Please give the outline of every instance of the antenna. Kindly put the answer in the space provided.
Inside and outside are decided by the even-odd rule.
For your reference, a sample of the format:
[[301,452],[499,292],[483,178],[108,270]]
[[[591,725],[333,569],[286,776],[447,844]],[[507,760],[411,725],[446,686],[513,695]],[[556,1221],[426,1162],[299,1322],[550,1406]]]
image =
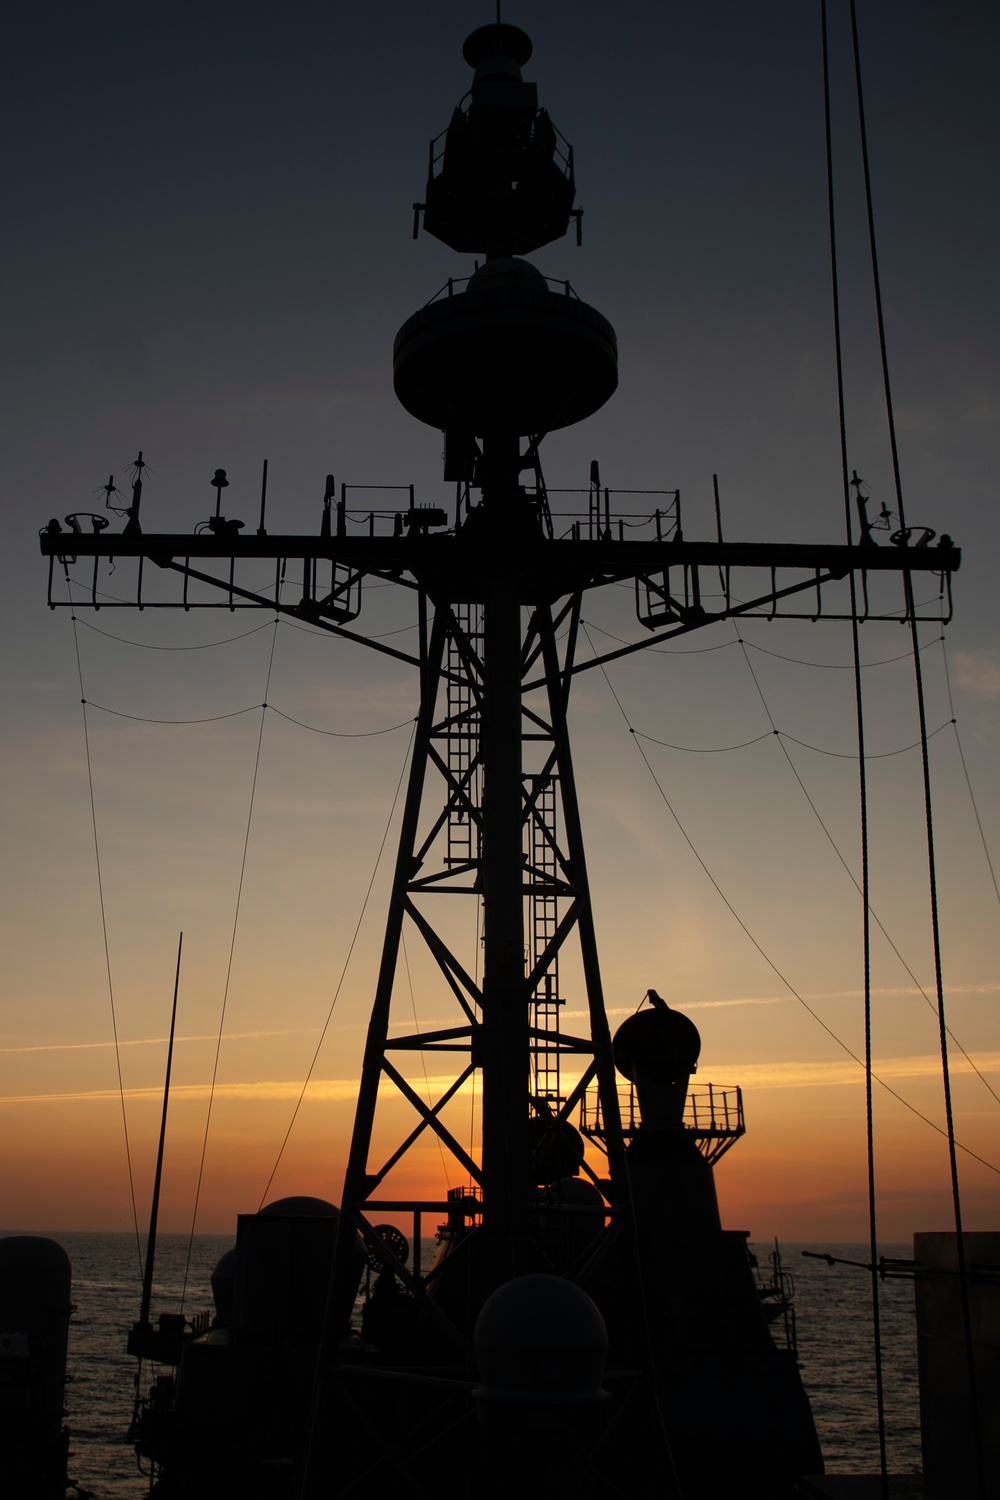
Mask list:
[[263,537],[267,535],[265,528],[265,512],[268,472],[268,461],[266,457],[263,460],[261,490],[260,510],[259,527],[258,525],[257,535]]

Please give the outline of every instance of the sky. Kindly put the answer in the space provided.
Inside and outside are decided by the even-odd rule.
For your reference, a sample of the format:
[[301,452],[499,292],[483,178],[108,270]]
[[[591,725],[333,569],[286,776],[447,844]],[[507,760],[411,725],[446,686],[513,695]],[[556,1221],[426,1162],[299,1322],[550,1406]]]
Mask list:
[[[101,610],[48,611],[36,530],[52,516],[100,508],[109,473],[123,489],[138,450],[150,465],[142,506],[146,530],[188,531],[210,514],[214,469],[228,469],[227,512],[255,524],[262,459],[269,459],[269,529],[317,529],[326,473],[350,484],[415,484],[418,502],[444,501],[438,434],[410,420],[391,394],[391,343],[397,327],[468,262],[410,227],[424,184],[427,146],[469,84],[460,43],[493,9],[467,0],[275,6],[219,3],[21,7],[11,24],[5,131],[3,528],[4,968],[0,1001],[0,1224],[9,1229],[128,1229],[132,1219],[108,981],[110,967],[139,1223],[148,1209],[178,933],[185,937],[162,1224],[191,1225],[223,997],[226,1016],[196,1224],[222,1234],[266,1196],[306,1191],[337,1200],[374,977],[416,687],[408,667],[260,613]],[[585,486],[591,458],[616,489],[681,489],[687,537],[713,536],[712,474],[718,474],[726,539],[840,541],[844,530],[833,366],[818,4],[509,2],[503,16],[530,31],[536,50],[525,71],[575,152],[584,246],[558,241],[533,258],[610,318],[620,339],[619,393],[586,425],[550,436],[541,453],[550,487]],[[725,1224],[761,1238],[843,1241],[865,1234],[864,1076],[842,1047],[863,1047],[859,870],[851,637],[845,624],[756,621],[712,629],[578,680],[572,722],[606,991],[613,1022],[633,1011],[650,985],[693,1016],[704,1037],[699,1079],[743,1086],[748,1130],[716,1172]],[[995,8],[859,0],[860,29],[886,324],[908,520],[950,533],[964,550],[952,625],[923,627],[948,1020],[966,1058],[953,1047],[956,1126],[966,1227],[995,1228],[1000,1144],[997,896],[986,851],[1000,869],[1000,642],[995,619],[997,368]],[[924,817],[908,635],[896,624],[862,627],[872,835],[873,983],[876,1070],[875,1119],[880,1234],[889,1242],[952,1224],[933,993]],[[849,455],[878,504],[894,505],[867,260],[846,4],[830,0]],[[397,991],[399,1025],[443,1020],[441,990],[412,939]],[[584,609],[593,647],[641,635],[628,589],[609,589]],[[359,626],[413,641],[408,601],[373,587]],[[395,1188],[438,1196],[451,1181],[433,1144],[412,1154]],[[278,1152],[334,1000],[310,1085],[272,1179]],[[567,1015],[579,1023],[583,990],[567,962]],[[456,1129],[472,1129],[474,1098],[455,1104]]]

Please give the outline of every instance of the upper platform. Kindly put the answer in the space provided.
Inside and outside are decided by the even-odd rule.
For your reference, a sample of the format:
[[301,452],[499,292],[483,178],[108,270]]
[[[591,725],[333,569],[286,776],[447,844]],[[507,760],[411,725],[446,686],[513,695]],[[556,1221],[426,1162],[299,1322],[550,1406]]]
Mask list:
[[496,256],[525,255],[566,234],[572,215],[575,190],[572,150],[538,103],[536,85],[523,81],[520,69],[531,55],[531,40],[517,27],[503,24],[483,26],[467,38],[462,54],[475,71],[470,91],[455,109],[447,129],[432,141],[424,207],[424,229],[458,252]]
[[580,422],[603,406],[617,388],[617,341],[611,324],[594,308],[576,298],[567,282],[552,284],[531,264],[511,256],[486,262],[466,283],[448,282],[447,292],[414,314],[399,330],[394,345],[393,374],[396,396],[411,415],[433,427],[481,434],[498,428],[521,435],[540,434]]

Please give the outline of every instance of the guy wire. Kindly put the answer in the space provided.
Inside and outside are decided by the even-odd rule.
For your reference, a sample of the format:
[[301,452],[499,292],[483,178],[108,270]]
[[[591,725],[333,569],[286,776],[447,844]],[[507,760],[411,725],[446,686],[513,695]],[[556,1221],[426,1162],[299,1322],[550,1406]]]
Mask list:
[[207,1110],[198,1171],[180,1303],[182,1312],[188,1283],[207,1149],[221,1050],[225,1017],[229,993],[254,807],[269,689],[276,645],[278,620],[275,618],[268,662],[251,786],[230,945]]
[[114,1043],[116,1065],[132,1213],[140,1281],[143,1275],[143,1259],[130,1145],[112,973],[99,841],[87,712],[77,620],[72,608],[72,592],[68,569],[65,561],[63,565],[67,589],[71,604],[70,616],[73,628],[73,638],[80,692],[97,880],[105,960]]

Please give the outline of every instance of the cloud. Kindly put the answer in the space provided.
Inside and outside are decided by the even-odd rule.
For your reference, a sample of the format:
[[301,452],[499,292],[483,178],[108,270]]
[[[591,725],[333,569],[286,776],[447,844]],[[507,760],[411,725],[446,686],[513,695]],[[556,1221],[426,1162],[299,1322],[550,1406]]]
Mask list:
[[[795,997],[789,994],[782,996],[737,997],[715,1000],[687,1001],[677,1008],[684,1011],[724,1008],[759,1007],[791,1003]],[[116,1045],[113,1039],[95,1041],[55,1043],[0,1047],[0,1055],[29,1054],[113,1049]],[[243,1032],[224,1033],[223,1044],[235,1041],[288,1036],[316,1035],[322,1028],[314,1026]],[[453,1025],[456,1017],[452,1014],[423,1020],[418,1029],[410,1017],[399,1017],[389,1020],[390,1031],[401,1029],[407,1034]],[[871,994],[877,998],[902,998],[933,994],[933,982],[929,981],[924,991],[913,986],[873,987]],[[1000,982],[945,986],[948,995],[991,995],[1000,992]],[[811,1002],[833,999],[856,999],[864,994],[859,988],[823,992],[803,992],[803,998]],[[168,1038],[163,1035],[144,1038],[119,1039],[117,1047],[167,1046]],[[175,1037],[175,1046],[218,1041],[217,1033]],[[357,1031],[366,1028],[365,1020],[337,1022],[327,1027],[327,1032]],[[636,1006],[606,1007],[605,1013],[610,1019],[634,1014]],[[560,1014],[564,1021],[587,1019],[590,1011],[583,1009],[563,1009]],[[747,1066],[739,1065],[744,1074]]]
[[957,651],[953,658],[957,685],[980,698],[1000,698],[1000,664],[985,654],[966,651]]
[[966,421],[984,425],[995,425],[1000,417],[1000,400],[991,392],[982,392],[975,405],[966,410],[963,414]]
[[[87,1042],[53,1043],[12,1047],[0,1047],[0,1055],[56,1051],[60,1052],[103,1049],[155,1045],[167,1045],[168,1037],[143,1038],[111,1040]],[[291,1035],[303,1035],[317,1032],[320,1028],[312,1027],[224,1034],[224,1042]],[[175,1045],[218,1041],[217,1033],[189,1036],[175,1037]]]
[[[824,1062],[790,1061],[749,1064],[745,1062],[712,1066],[713,1079],[727,1076],[744,1088],[765,1089],[807,1088],[858,1085],[862,1078],[862,1069],[852,1060]],[[302,1086],[300,1080],[261,1080],[215,1084],[214,1098],[257,1102],[298,1099]],[[940,1074],[940,1059],[937,1054],[876,1060],[873,1071],[884,1081],[936,1077]],[[120,1099],[115,1088],[84,1091],[0,1096],[0,1104],[99,1102]],[[313,1079],[306,1090],[311,1101],[340,1102],[357,1099],[360,1079]],[[1000,1052],[972,1054],[971,1062],[959,1057],[951,1062],[952,1075],[972,1074],[972,1062],[981,1073],[1000,1073]],[[413,1087],[423,1094],[439,1095],[454,1082],[454,1074],[411,1080]],[[210,1084],[175,1085],[170,1094],[174,1100],[208,1100]],[[124,1089],[125,1100],[160,1100],[163,1090],[155,1086]],[[568,1090],[575,1086],[579,1075],[563,1075],[563,1086]],[[471,1093],[475,1085],[471,1078],[457,1091],[461,1094]],[[392,1092],[389,1084],[385,1085],[387,1096]]]
[[[790,994],[775,996],[738,997],[714,1000],[685,1001],[676,1007],[683,1012],[720,1008],[768,1006],[791,1003],[796,997]],[[903,998],[933,995],[935,987],[931,978],[922,990],[914,986],[873,987],[871,993],[874,998]],[[1000,992],[1000,983],[990,982],[977,984],[946,985],[946,993],[950,996],[980,994],[995,994]],[[840,999],[857,999],[863,996],[864,990],[855,988],[820,992],[801,991],[804,1000],[811,1002]],[[610,1017],[633,1015],[637,1006],[606,1008],[606,1014]],[[566,1020],[586,1018],[590,1013],[584,1009],[562,1010],[561,1015]],[[443,1025],[450,1024],[443,1018],[438,1024]]]
[[[863,1071],[859,1064],[850,1060],[827,1062],[807,1062],[795,1061],[750,1064],[744,1063],[713,1065],[712,1073],[721,1076],[728,1074],[744,1088],[767,1089],[804,1088],[855,1085],[862,1081]],[[941,1061],[937,1054],[932,1055],[881,1059],[873,1062],[873,1072],[886,1082],[908,1079],[940,1077]],[[959,1057],[950,1062],[952,1076],[973,1073],[972,1062],[981,1073],[1000,1072],[1000,1052],[971,1054],[971,1062]]]
[[[262,1080],[215,1084],[213,1097],[217,1102],[223,1099],[263,1101],[297,1099],[303,1087],[300,1080]],[[0,1104],[99,1102],[120,1099],[119,1091],[115,1089],[99,1089],[86,1091],[0,1096]],[[359,1087],[358,1079],[312,1080],[308,1090],[309,1098],[332,1101],[356,1099]],[[213,1091],[208,1083],[172,1086],[171,1102],[208,1100]],[[162,1099],[162,1087],[125,1088],[124,1095],[125,1101],[156,1100]]]
[[[685,1000],[677,1009],[683,1011],[718,1008],[768,1006],[787,1003],[794,997],[786,996],[729,998],[718,1000],[690,1001]],[[606,1007],[605,1014],[610,1017],[628,1016],[634,1013],[638,1006]],[[560,1013],[564,1019],[580,1019],[589,1016],[589,1010],[565,1010]]]

